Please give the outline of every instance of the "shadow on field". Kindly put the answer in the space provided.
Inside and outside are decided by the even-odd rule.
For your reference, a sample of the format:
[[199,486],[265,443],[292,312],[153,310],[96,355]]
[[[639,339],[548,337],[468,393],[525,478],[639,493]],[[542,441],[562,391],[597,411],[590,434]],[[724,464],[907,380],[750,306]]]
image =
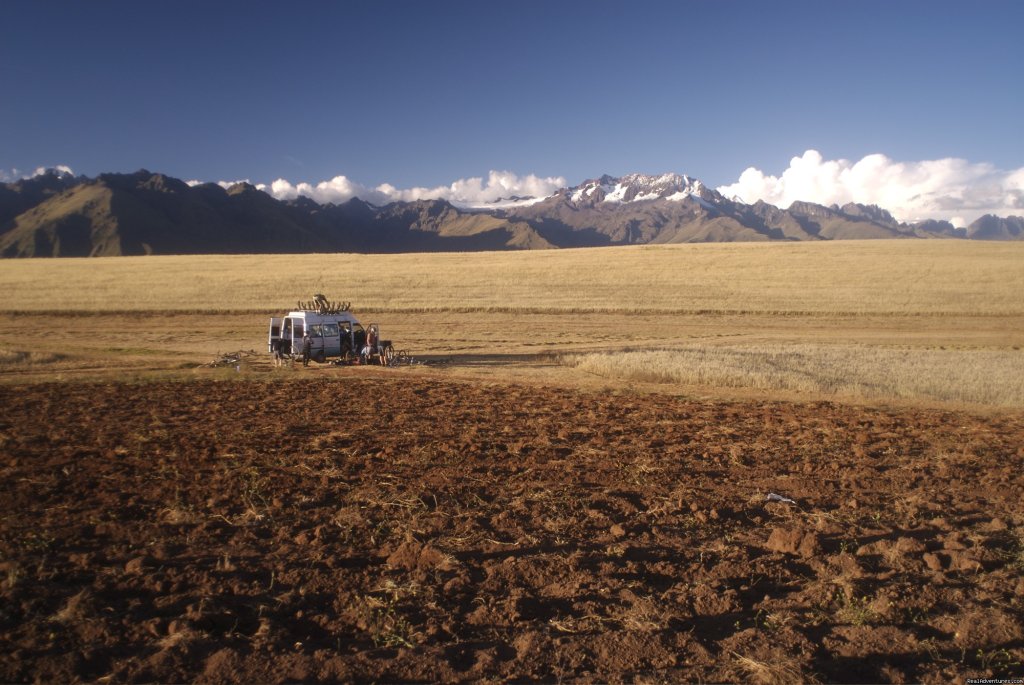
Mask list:
[[559,366],[557,356],[548,352],[543,353],[525,354],[464,354],[442,355],[422,355],[417,358],[429,365],[442,365],[460,367],[505,367],[522,366],[553,367]]

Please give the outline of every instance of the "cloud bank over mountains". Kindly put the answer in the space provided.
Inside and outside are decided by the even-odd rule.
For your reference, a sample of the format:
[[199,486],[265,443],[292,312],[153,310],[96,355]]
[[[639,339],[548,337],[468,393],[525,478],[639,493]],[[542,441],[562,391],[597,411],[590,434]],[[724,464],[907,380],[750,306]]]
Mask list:
[[888,210],[899,220],[909,222],[925,219],[945,219],[957,226],[965,226],[986,213],[1003,216],[1024,214],[1024,167],[1008,171],[998,169],[987,163],[973,163],[955,158],[910,162],[897,162],[881,154],[868,155],[856,162],[843,159],[826,161],[817,150],[807,150],[802,156],[793,158],[788,168],[779,176],[769,175],[753,167],[746,169],[736,183],[716,188],[727,197],[735,197],[748,204],[761,200],[784,209],[795,201],[808,201],[824,205],[854,203],[879,206]]
[[[745,169],[736,182],[716,188],[723,195],[751,204],[761,200],[786,210],[795,200],[827,205],[853,203],[881,206],[902,222],[912,222],[925,219],[941,219],[964,227],[986,213],[999,216],[1024,215],[1024,168],[1001,170],[989,163],[974,163],[958,158],[903,162],[895,161],[882,154],[871,154],[855,162],[843,159],[827,160],[813,148],[790,160],[789,167],[776,176],[752,167]],[[342,175],[315,183],[290,181],[284,178],[254,186],[282,201],[304,196],[320,203],[343,203],[355,197],[379,206],[398,201],[441,199],[463,207],[481,206],[515,198],[544,198],[569,185],[564,177],[543,177],[491,170],[487,177],[460,178],[447,186],[399,188],[387,183],[369,187]],[[46,172],[41,168],[30,174],[0,168],[0,182],[10,182]],[[67,175],[75,173],[65,164],[52,168]],[[226,188],[241,181],[218,181]],[[688,173],[699,175],[700,169],[682,169]],[[188,181],[193,186],[201,181]]]
[[[289,200],[303,195],[319,203],[340,203],[356,197],[375,205],[383,205],[391,202],[433,199],[442,199],[460,205],[478,205],[516,197],[548,197],[567,184],[565,177],[540,177],[533,175],[519,176],[512,172],[491,170],[486,180],[480,177],[460,179],[447,186],[400,189],[388,184],[370,187],[357,183],[342,175],[315,184],[305,183],[294,184],[286,179],[281,178],[268,185],[262,184],[255,186],[280,200]],[[222,181],[220,185],[232,185]]]
[[[986,213],[1001,216],[1024,215],[1024,167],[1009,171],[999,169],[988,163],[975,163],[955,158],[921,161],[897,162],[882,154],[869,155],[855,162],[843,159],[827,160],[817,150],[807,150],[803,155],[792,159],[788,168],[776,177],[753,167],[746,169],[735,183],[718,187],[720,194],[751,204],[760,200],[784,209],[797,200],[825,205],[855,203],[879,206],[890,211],[898,220],[909,222],[928,219],[947,220],[958,226],[965,226]],[[479,178],[459,179],[446,187],[398,189],[388,183],[371,188],[341,176],[315,184],[303,183],[294,184],[284,178],[259,187],[280,200],[306,196],[320,203],[331,202],[338,203],[356,197],[378,205],[396,201],[443,199],[462,206],[480,205],[514,197],[546,197],[568,184],[563,177],[520,176],[508,171],[491,171],[486,180]],[[688,173],[699,175],[700,169],[684,169]]]

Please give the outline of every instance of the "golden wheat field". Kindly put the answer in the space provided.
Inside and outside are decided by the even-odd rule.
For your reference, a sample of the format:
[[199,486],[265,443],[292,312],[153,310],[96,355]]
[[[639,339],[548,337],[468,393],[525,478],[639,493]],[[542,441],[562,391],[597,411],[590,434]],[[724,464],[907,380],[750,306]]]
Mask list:
[[0,270],[0,286],[7,295],[0,308],[5,311],[122,311],[127,310],[194,311],[274,311],[319,292],[348,301],[366,311],[682,312],[860,314],[1024,314],[1024,245],[936,241],[854,241],[839,243],[705,244],[517,252],[375,255],[342,254],[132,257],[7,261]]
[[[348,301],[362,321],[378,321],[399,349],[430,365],[402,371],[590,385],[624,386],[670,392],[755,393],[794,397],[956,402],[1005,407],[1024,406],[1024,297],[1024,245],[934,240],[780,244],[706,244],[525,252],[374,255],[233,255],[6,261],[0,271],[0,284],[7,296],[0,305],[0,369],[8,379],[77,377],[113,373],[145,374],[187,373],[229,349],[265,351],[266,317],[322,292],[330,299]],[[249,367],[255,373],[270,369],[257,355]]]

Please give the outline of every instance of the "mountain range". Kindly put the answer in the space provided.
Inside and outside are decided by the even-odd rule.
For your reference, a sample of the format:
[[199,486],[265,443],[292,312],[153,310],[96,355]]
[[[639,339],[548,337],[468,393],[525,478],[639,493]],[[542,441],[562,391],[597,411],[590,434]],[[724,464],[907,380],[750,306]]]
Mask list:
[[211,183],[191,185],[166,175],[143,170],[130,174],[103,174],[93,178],[52,171],[0,186],[0,257],[70,257],[159,254],[471,251],[704,242],[925,238],[1024,240],[1024,217],[984,216],[962,230],[945,221],[899,222],[884,208],[851,203],[841,207],[796,201],[785,210],[759,201],[751,205],[728,198],[691,177],[677,174],[602,176],[543,198],[510,197],[487,205],[458,206],[443,200],[421,200],[376,206],[355,198],[340,204],[319,204],[305,197],[281,201],[245,182],[226,187]]

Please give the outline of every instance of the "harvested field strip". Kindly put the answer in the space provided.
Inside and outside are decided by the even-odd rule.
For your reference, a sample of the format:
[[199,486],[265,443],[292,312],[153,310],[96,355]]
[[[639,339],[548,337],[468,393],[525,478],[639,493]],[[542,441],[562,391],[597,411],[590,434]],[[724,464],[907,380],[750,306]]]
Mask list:
[[360,309],[382,311],[540,312],[718,312],[939,315],[1023,314],[1024,303],[1018,295],[1024,288],[1024,245],[935,240],[931,241],[856,241],[837,243],[708,244],[539,251],[527,253],[453,253],[397,255],[226,255],[10,260],[0,272],[3,311],[279,311],[318,292],[354,303]]
[[[0,681],[329,681],[602,680],[739,681],[776,676],[801,681],[960,681],[968,677],[1014,677],[1024,657],[1021,490],[1024,485],[1024,415],[979,417],[960,412],[868,410],[826,403],[703,403],[656,396],[597,395],[534,387],[353,377],[342,381],[0,386],[0,564]],[[796,504],[768,501],[770,492],[794,499]]]
[[[976,318],[1018,320],[1024,313],[961,312],[952,309],[923,312],[874,311],[838,312],[783,310],[779,311],[747,310],[675,309],[575,307],[542,307],[530,306],[508,307],[473,307],[452,305],[431,307],[386,306],[364,310],[379,314],[441,314],[571,315],[576,314],[614,315],[691,316],[717,316],[742,317],[747,316],[822,319],[826,318],[849,319],[881,317],[937,318],[972,319]],[[294,308],[294,304],[284,303],[280,308],[206,309],[139,309],[127,310],[130,314],[142,316],[171,316],[250,315],[262,317],[277,316]],[[44,313],[64,317],[92,317],[125,314],[126,310],[114,307],[85,310],[44,310],[38,309],[0,310],[6,316],[37,316]]]
[[873,399],[884,398],[923,399],[1011,407],[1024,407],[1024,351],[1017,349],[995,350],[944,350],[833,345],[778,344],[753,346],[694,346],[677,349],[564,355],[561,362],[587,373],[630,381],[802,391],[824,396]]

